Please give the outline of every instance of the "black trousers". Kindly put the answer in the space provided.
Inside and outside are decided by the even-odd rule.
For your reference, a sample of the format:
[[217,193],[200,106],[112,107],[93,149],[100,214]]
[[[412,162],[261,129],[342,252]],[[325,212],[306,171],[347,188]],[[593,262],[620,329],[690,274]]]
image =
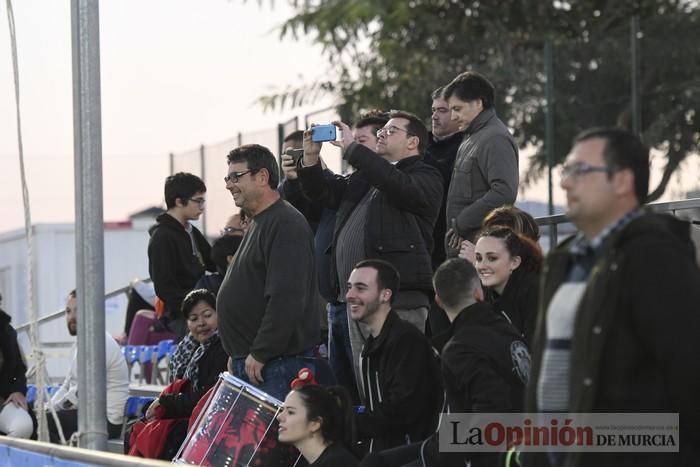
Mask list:
[[[78,431],[78,410],[60,410],[56,412],[62,428],[66,442],[72,435],[72,434]],[[48,427],[50,442],[56,444],[60,444],[61,442],[59,431],[55,423],[51,413],[47,413]],[[107,420],[107,430],[109,439],[118,438],[121,436],[122,425],[113,424]]]

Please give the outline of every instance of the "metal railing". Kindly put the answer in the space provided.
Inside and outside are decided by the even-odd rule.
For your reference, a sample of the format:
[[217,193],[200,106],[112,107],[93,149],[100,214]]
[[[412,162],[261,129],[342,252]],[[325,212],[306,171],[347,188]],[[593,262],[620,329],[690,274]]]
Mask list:
[[[0,456],[0,460],[8,461],[8,465],[17,465],[21,464],[33,466],[42,465],[60,465],[68,467],[77,467],[86,465],[124,467],[130,466],[147,467],[161,467],[173,464],[167,462],[79,448],[74,448],[41,442],[0,436],[0,446],[4,448]],[[32,456],[28,457],[26,452],[32,452]],[[40,455],[43,459],[37,459]]]
[[[42,317],[37,320],[37,324],[39,324],[52,321],[60,317],[63,317],[65,313],[65,308],[61,309],[48,315]],[[105,302],[111,298],[116,297],[122,294],[126,294],[131,286],[126,286],[105,294]],[[28,322],[16,327],[15,329],[18,334],[21,332],[28,332],[31,323]],[[150,279],[144,279],[144,282],[150,282]]]
[[[229,216],[237,210],[231,201],[231,197],[222,180],[225,175],[225,167],[226,155],[233,149],[244,144],[256,143],[265,146],[280,158],[284,137],[299,129],[302,123],[305,129],[310,123],[328,123],[339,118],[334,105],[283,121],[261,130],[236,133],[232,136],[218,143],[202,145],[195,149],[169,154],[170,175],[179,172],[189,172],[201,177],[207,187],[207,208],[202,217],[202,230],[209,236],[215,236],[224,225]],[[342,164],[339,150],[331,146],[325,147],[322,154],[325,162],[337,172],[343,172],[346,167]]]
[[[688,220],[695,224],[700,224],[700,198],[694,198],[690,199],[647,204],[647,207],[655,212],[668,213]],[[565,214],[559,214],[548,216],[538,217],[534,220],[542,227],[547,226],[549,231],[550,249],[552,249],[558,244],[559,228],[562,224],[571,222]],[[684,213],[688,215],[679,216],[679,211],[689,211],[697,208],[698,213]]]

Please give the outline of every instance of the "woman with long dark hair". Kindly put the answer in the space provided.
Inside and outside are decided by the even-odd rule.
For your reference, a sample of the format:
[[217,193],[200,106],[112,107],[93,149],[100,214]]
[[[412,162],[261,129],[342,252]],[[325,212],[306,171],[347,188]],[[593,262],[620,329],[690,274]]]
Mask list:
[[317,467],[357,467],[358,461],[347,449],[352,444],[353,416],[350,396],[345,388],[338,386],[325,388],[315,384],[295,385],[285,399],[283,407],[277,418],[279,422],[278,439],[282,442],[295,445],[310,466]]

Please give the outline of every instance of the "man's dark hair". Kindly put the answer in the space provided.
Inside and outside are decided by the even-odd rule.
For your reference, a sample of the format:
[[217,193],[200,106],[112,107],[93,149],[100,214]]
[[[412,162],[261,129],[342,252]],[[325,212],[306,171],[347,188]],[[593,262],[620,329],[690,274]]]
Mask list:
[[179,199],[186,205],[188,201],[195,193],[206,193],[206,186],[201,178],[191,173],[180,172],[169,176],[165,179],[164,194],[167,210],[176,207],[176,200]]
[[433,282],[436,294],[447,308],[455,308],[472,300],[474,288],[479,285],[479,280],[477,272],[473,265],[463,258],[452,258],[447,260],[438,267],[433,278]]
[[432,100],[440,99],[444,99],[444,94],[445,86],[440,86],[432,92],[431,96]]
[[379,290],[387,289],[391,291],[390,304],[393,304],[395,298],[399,291],[400,281],[400,276],[398,270],[390,263],[386,261],[378,259],[369,259],[358,262],[353,269],[366,268],[371,268],[377,270],[377,285]]
[[243,236],[237,235],[224,235],[213,242],[211,250],[210,257],[216,266],[219,273],[223,275],[225,274],[228,266],[227,256],[234,256],[242,241]]
[[287,135],[283,138],[283,142],[293,141],[297,143],[303,143],[303,130],[295,130]]
[[367,127],[371,127],[374,133],[380,129],[385,126],[389,119],[387,113],[378,109],[374,109],[367,112],[361,114],[360,117],[354,126],[355,129]]
[[447,99],[454,95],[462,101],[467,102],[475,101],[481,99],[484,110],[494,106],[495,87],[486,78],[477,72],[467,71],[459,75],[451,82],[445,86],[443,93],[444,98]]
[[189,292],[182,301],[181,310],[185,319],[187,319],[195,305],[202,301],[203,301],[214,310],[216,310],[216,297],[212,292],[206,289],[196,289]]
[[268,180],[268,184],[272,189],[276,189],[279,183],[279,170],[277,162],[275,158],[268,148],[257,144],[247,144],[234,149],[227,155],[228,164],[246,162],[251,172],[251,176],[263,169],[267,170],[269,175]]
[[603,155],[607,166],[611,171],[609,178],[615,170],[630,169],[634,175],[635,195],[640,205],[647,201],[650,174],[649,159],[649,150],[636,135],[629,131],[621,128],[591,128],[580,133],[574,140],[574,144],[595,138],[605,139],[605,146],[603,150]]
[[77,298],[77,291],[78,290],[74,289],[73,290],[69,292],[68,296],[72,298]]
[[419,118],[414,114],[404,111],[398,110],[392,110],[389,115],[390,118],[400,118],[407,119],[409,122],[406,129],[409,135],[418,137],[419,141],[418,150],[419,154],[423,155],[428,139],[428,131],[425,125],[420,118]]

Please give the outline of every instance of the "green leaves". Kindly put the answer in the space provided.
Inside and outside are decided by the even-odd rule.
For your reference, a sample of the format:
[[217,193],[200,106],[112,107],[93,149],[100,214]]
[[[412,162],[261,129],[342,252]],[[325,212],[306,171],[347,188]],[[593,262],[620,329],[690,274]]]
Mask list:
[[[297,13],[279,29],[283,38],[307,35],[322,46],[329,60],[328,79],[295,89],[288,89],[260,99],[269,109],[277,105],[299,105],[325,92],[337,93],[344,100],[340,113],[348,121],[367,108],[401,108],[428,117],[431,91],[463,71],[473,68],[488,77],[497,88],[497,112],[511,127],[519,144],[541,147],[544,136],[544,84],[543,43],[548,39],[553,42],[554,58],[555,160],[562,161],[575,134],[586,127],[602,125],[631,126],[631,14],[639,15],[641,35],[637,38],[641,62],[639,81],[642,105],[642,132],[646,143],[665,151],[668,159],[667,174],[653,196],[661,195],[671,173],[690,152],[697,149],[700,138],[700,5],[691,0],[554,0],[504,0],[499,2],[456,0],[292,0]],[[546,165],[543,151],[535,155],[534,173]]]

